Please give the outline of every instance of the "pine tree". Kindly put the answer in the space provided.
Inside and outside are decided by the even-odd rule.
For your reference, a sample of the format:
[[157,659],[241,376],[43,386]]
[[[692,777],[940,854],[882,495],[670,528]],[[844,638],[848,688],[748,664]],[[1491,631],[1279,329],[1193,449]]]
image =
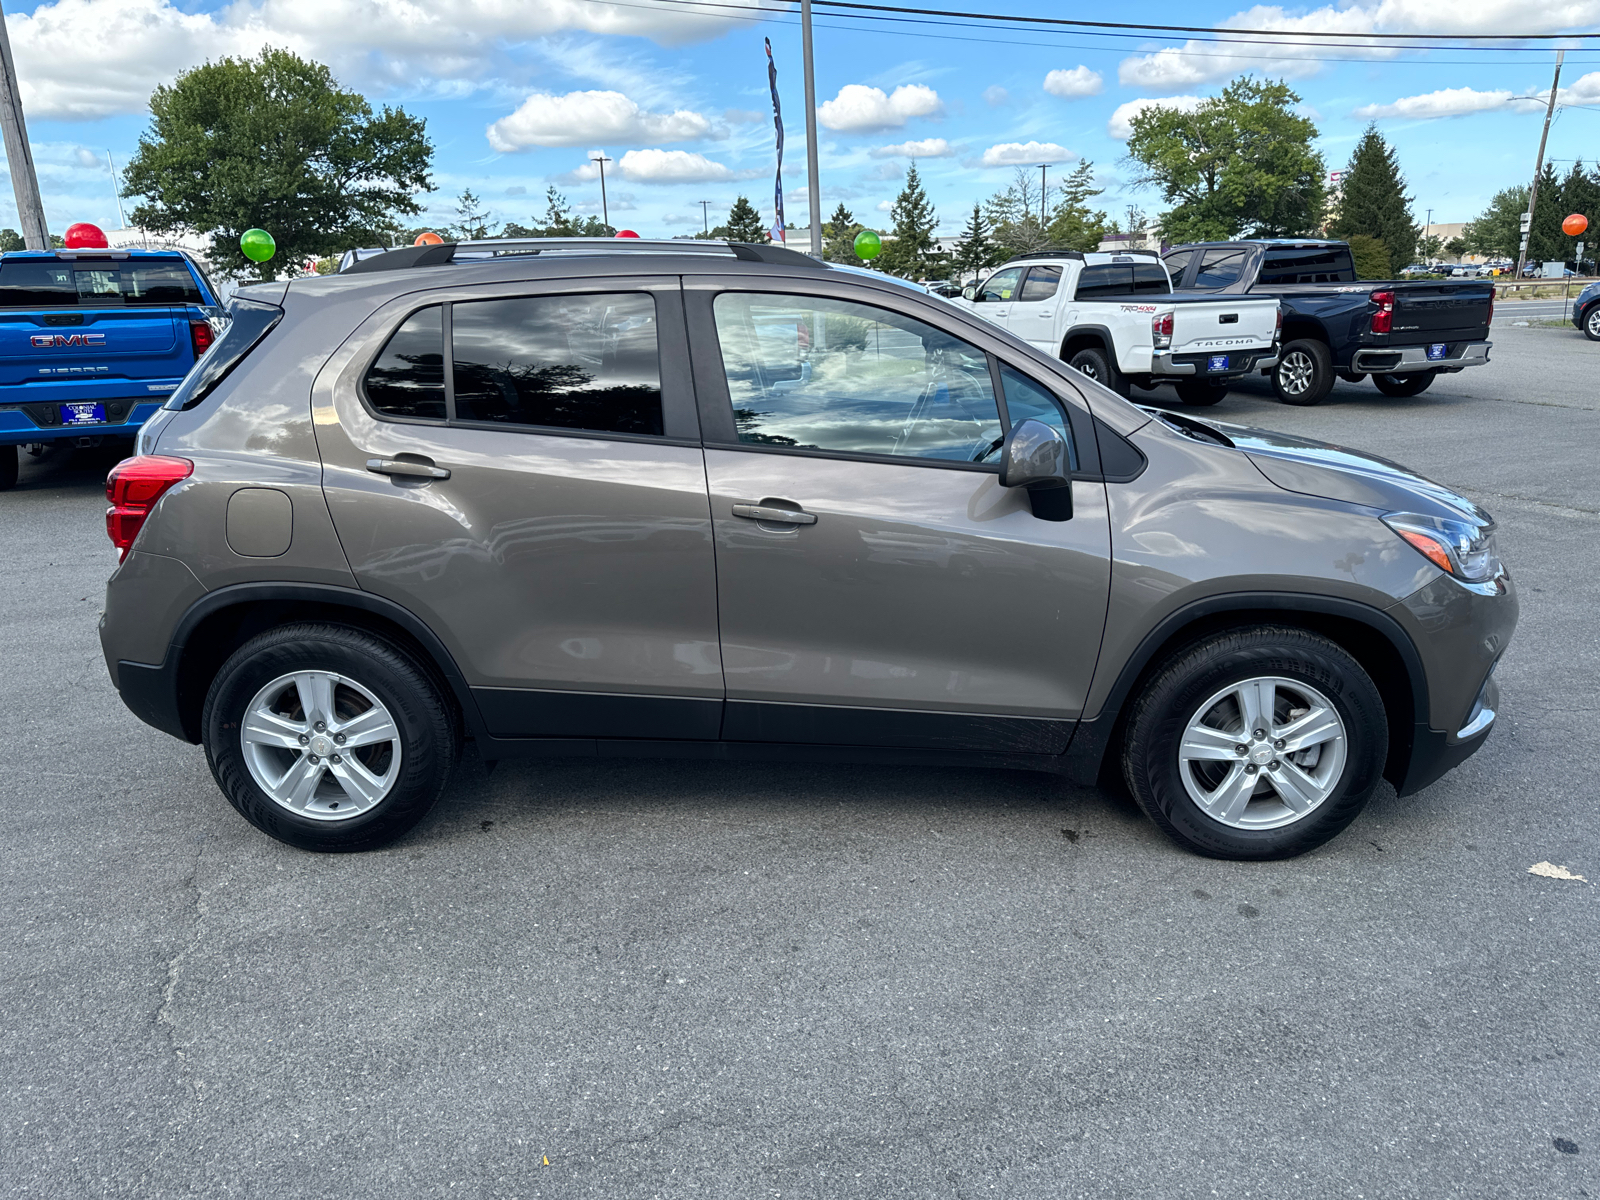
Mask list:
[[[1580,214],[1588,218],[1589,224],[1585,232],[1576,239],[1585,242],[1585,260],[1593,258],[1595,249],[1600,243],[1600,168],[1586,172],[1581,161],[1576,162],[1561,184],[1559,212],[1562,219],[1571,214]],[[1562,256],[1569,257],[1576,253],[1575,239],[1563,234]]]
[[851,211],[841,202],[828,222],[824,223],[824,260],[858,267],[866,265],[854,252],[853,244],[856,236],[864,227],[856,221]]
[[1358,234],[1383,242],[1392,264],[1406,265],[1414,261],[1419,229],[1410,212],[1410,198],[1394,151],[1378,131],[1375,123],[1369,125],[1356,146],[1343,179],[1343,193],[1338,217],[1329,225],[1330,236],[1349,240]]
[[460,220],[452,227],[456,235],[463,240],[483,239],[490,236],[489,225],[493,216],[482,207],[481,200],[469,189],[464,190],[457,199],[456,211]]
[[1060,199],[1051,213],[1051,219],[1046,231],[1054,248],[1087,252],[1096,250],[1107,227],[1107,214],[1102,211],[1090,211],[1088,200],[1102,193],[1103,189],[1094,187],[1092,162],[1085,160],[1069,174],[1059,188]]
[[1386,280],[1391,278],[1393,273],[1390,252],[1381,240],[1358,232],[1348,237],[1356,275],[1359,280]]
[[730,209],[726,225],[721,228],[725,231],[722,236],[730,241],[746,243],[763,244],[769,240],[759,212],[744,195],[740,195]]
[[998,253],[989,235],[989,226],[980,204],[975,202],[971,217],[961,235],[961,240],[952,260],[953,267],[961,274],[977,273],[995,264],[998,259]]
[[943,266],[947,261],[938,251],[935,233],[936,215],[913,161],[908,168],[904,186],[889,211],[893,222],[894,240],[885,243],[881,258],[884,270],[913,279],[919,278]]

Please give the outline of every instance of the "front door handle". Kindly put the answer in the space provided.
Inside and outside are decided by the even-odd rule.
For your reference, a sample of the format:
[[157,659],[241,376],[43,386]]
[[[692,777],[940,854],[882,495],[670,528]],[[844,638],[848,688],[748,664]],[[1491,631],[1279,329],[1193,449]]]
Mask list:
[[809,525],[817,523],[817,516],[803,511],[761,504],[743,503],[735,503],[732,507],[733,516],[764,522]]
[[367,461],[366,468],[369,472],[386,475],[425,479],[448,479],[452,475],[449,470],[435,466],[431,462],[381,458],[374,458]]

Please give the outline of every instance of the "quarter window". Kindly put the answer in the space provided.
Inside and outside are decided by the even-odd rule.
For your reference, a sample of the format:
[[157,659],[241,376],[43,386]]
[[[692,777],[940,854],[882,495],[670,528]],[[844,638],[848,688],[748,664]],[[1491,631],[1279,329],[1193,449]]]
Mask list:
[[1179,250],[1166,256],[1164,262],[1174,286],[1181,286],[1183,276],[1195,254],[1194,250]]
[[609,433],[660,435],[663,430],[660,371],[654,299],[646,294],[589,294],[464,302],[451,306],[453,387],[456,420],[516,426],[541,426]]
[[443,421],[446,416],[441,309],[434,305],[412,314],[391,337],[378,358],[369,369],[364,380],[367,399],[374,410],[389,416]]
[[1055,296],[1059,286],[1062,274],[1061,268],[1052,266],[1036,266],[1030,268],[1018,299],[1023,302],[1047,300]]
[[715,298],[714,313],[738,439],[741,443],[858,455],[885,456],[968,463],[996,462],[1003,435],[985,353],[920,321],[886,310],[838,300],[794,296],[727,293]]

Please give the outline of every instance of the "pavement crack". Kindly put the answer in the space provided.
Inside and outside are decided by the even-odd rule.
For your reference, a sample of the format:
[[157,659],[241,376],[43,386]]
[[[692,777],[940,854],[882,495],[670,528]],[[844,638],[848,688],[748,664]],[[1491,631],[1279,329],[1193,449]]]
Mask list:
[[182,915],[190,926],[190,932],[182,947],[166,961],[161,1001],[153,1017],[153,1024],[164,1040],[170,1053],[180,1061],[186,1057],[178,1046],[173,1015],[177,989],[182,980],[184,967],[201,942],[203,921],[207,911],[199,881],[199,874],[204,852],[203,844],[196,855],[189,874],[182,886],[190,892]]

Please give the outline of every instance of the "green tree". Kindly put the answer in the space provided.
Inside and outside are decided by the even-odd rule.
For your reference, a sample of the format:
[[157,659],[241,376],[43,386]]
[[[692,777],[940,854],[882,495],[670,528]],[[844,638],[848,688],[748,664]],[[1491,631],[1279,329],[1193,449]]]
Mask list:
[[1076,167],[1059,187],[1059,199],[1050,213],[1050,221],[1046,231],[1052,248],[1087,252],[1096,250],[1107,228],[1107,214],[1102,211],[1091,211],[1087,202],[1104,191],[1094,186],[1092,162],[1085,160]]
[[824,223],[824,257],[826,261],[859,267],[869,265],[856,255],[853,248],[854,238],[865,228],[854,219],[853,213],[841,201],[830,219]]
[[1444,239],[1438,235],[1427,235],[1418,239],[1416,248],[1420,261],[1430,263],[1438,258],[1444,245]]
[[1486,257],[1515,259],[1519,248],[1521,215],[1527,211],[1529,195],[1527,185],[1518,185],[1497,192],[1485,211],[1464,227],[1461,237],[1465,252]]
[[1379,133],[1374,122],[1368,126],[1357,144],[1344,174],[1339,213],[1327,228],[1330,236],[1347,240],[1356,235],[1364,235],[1382,242],[1387,247],[1392,265],[1399,267],[1414,262],[1419,231],[1410,211],[1410,201],[1394,150]]
[[0,253],[25,250],[25,240],[17,231],[11,228],[0,229]]
[[603,237],[614,237],[616,229],[593,215],[581,219],[573,216],[569,202],[554,186],[549,186],[546,195],[547,206],[542,225],[525,226],[509,222],[503,227],[501,236],[508,238]]
[[1174,207],[1160,218],[1165,235],[1175,242],[1231,239],[1238,236],[1295,236],[1312,232],[1320,223],[1324,197],[1324,160],[1311,146],[1318,133],[1313,122],[1294,111],[1301,98],[1283,83],[1240,78],[1190,112],[1151,106],[1133,118],[1128,156],[1142,168],[1136,183],[1156,186]]
[[1470,252],[1465,237],[1457,236],[1446,241],[1443,248],[1446,254],[1453,258],[1458,259]]
[[[379,242],[396,226],[395,216],[420,212],[415,194],[432,189],[430,171],[433,148],[422,120],[386,106],[377,116],[362,95],[340,89],[327,67],[270,47],[253,59],[226,58],[197,67],[156,88],[150,98],[151,121],[124,173],[125,195],[145,198],[131,215],[133,224],[157,232],[189,231],[210,235],[209,259],[224,270],[269,279],[307,259]],[[238,237],[250,227],[266,228],[276,238],[278,254],[266,263],[254,265],[239,252]]]
[[455,210],[459,219],[451,228],[452,235],[459,240],[478,240],[490,237],[491,214],[483,208],[481,200],[468,187],[458,196]]
[[994,193],[984,204],[984,214],[991,226],[996,262],[1022,254],[1040,251],[1050,247],[1050,239],[1043,218],[1047,200],[1031,168],[1016,167],[1012,183],[1005,190]]
[[744,195],[740,195],[731,207],[726,225],[717,227],[719,231],[713,231],[713,236],[736,242],[760,244],[769,240],[759,212]]
[[1589,222],[1587,229],[1575,239],[1562,232],[1561,254],[1564,259],[1575,255],[1577,239],[1585,242],[1585,259],[1593,257],[1595,248],[1600,242],[1600,168],[1590,171],[1584,169],[1582,162],[1578,160],[1561,183],[1557,212],[1561,221],[1571,214],[1582,214]]
[[971,216],[960,236],[961,240],[952,258],[952,266],[961,274],[976,273],[994,265],[998,260],[998,252],[989,235],[989,226],[980,204],[975,202]]
[[891,207],[890,214],[893,224],[893,241],[886,240],[880,258],[883,270],[913,279],[922,278],[947,266],[948,258],[939,251],[935,232],[937,217],[913,161],[908,167],[904,186]]
[[1358,280],[1384,280],[1392,278],[1393,269],[1388,249],[1381,240],[1365,234],[1353,234],[1348,239]]

